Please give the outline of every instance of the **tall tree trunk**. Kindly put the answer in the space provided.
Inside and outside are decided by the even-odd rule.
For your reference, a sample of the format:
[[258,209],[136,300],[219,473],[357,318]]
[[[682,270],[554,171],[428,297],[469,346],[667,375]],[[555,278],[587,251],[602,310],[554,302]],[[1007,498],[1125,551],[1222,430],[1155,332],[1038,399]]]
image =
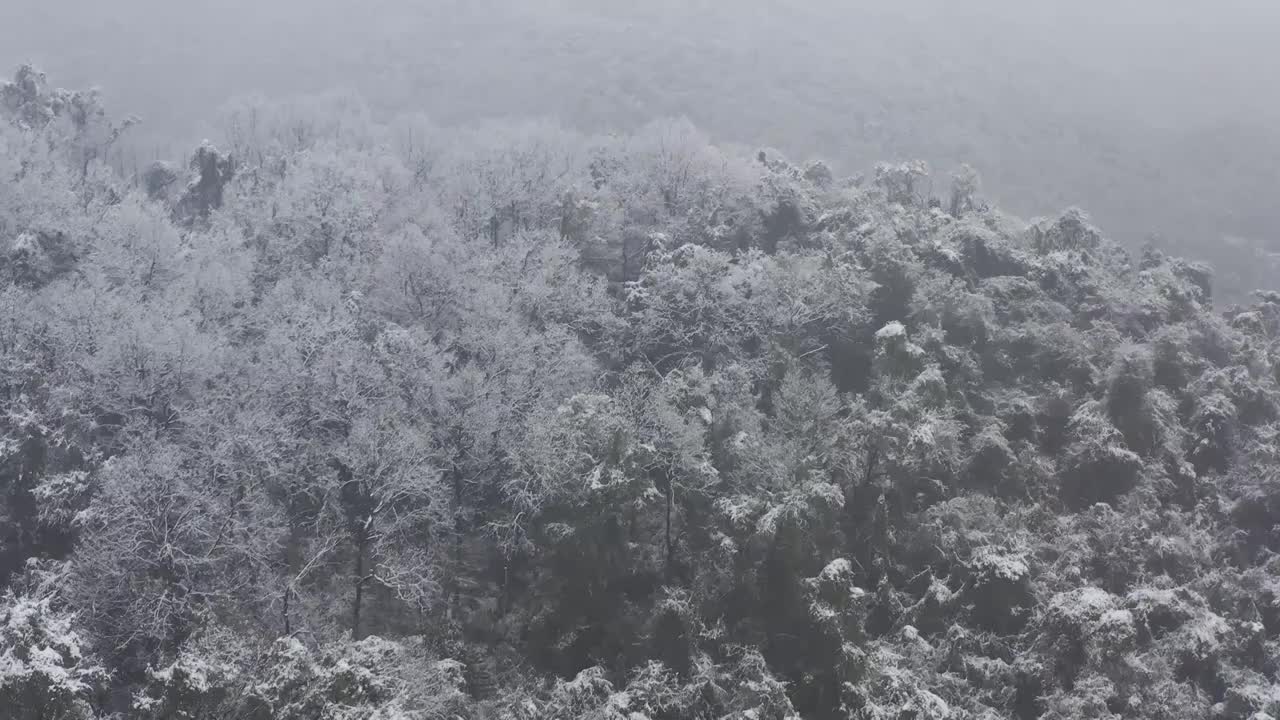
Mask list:
[[365,556],[368,539],[366,529],[357,540],[356,552],[354,596],[352,612],[352,640],[358,640],[362,639],[360,627],[363,593],[363,587],[366,581],[365,572]]
[[666,578],[669,581],[672,575],[672,562],[673,558],[672,535],[672,519],[673,503],[674,485],[668,475],[667,485],[665,515],[665,565],[664,567]]
[[448,612],[450,619],[460,618],[460,580],[462,568],[463,540],[463,521],[461,513],[463,497],[463,479],[461,470],[455,465],[452,475],[453,485],[454,518],[453,539],[453,570],[451,574],[449,603]]

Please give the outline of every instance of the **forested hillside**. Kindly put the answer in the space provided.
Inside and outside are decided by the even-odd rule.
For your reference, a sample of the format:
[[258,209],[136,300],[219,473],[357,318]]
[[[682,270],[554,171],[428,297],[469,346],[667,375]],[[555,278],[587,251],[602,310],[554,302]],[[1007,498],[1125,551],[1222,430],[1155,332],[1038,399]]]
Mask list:
[[165,0],[6,0],[0,4],[0,66],[33,60],[67,84],[102,84],[115,104],[145,121],[117,147],[112,160],[131,173],[150,161],[189,152],[191,139],[219,133],[212,111],[246,92],[272,97],[355,87],[380,118],[422,110],[442,125],[470,124],[485,118],[549,117],[585,133],[634,132],[656,118],[687,116],[718,145],[773,146],[794,158],[823,157],[838,174],[871,173],[876,162],[922,159],[945,171],[965,162],[980,170],[991,202],[1017,216],[1051,215],[1070,205],[1084,206],[1112,238],[1134,252],[1150,238],[1163,250],[1213,264],[1218,296],[1242,303],[1253,289],[1280,276],[1280,96],[1272,90],[1280,73],[1280,5],[1270,0],[977,0],[358,0],[219,0],[217,10],[194,17],[186,5]]
[[869,177],[838,177],[822,162],[794,163],[775,151],[717,148],[689,123],[670,120],[604,136],[514,120],[449,128],[408,115],[383,123],[349,95],[238,104],[182,164],[157,163],[125,178],[103,161],[131,128],[93,93],[54,90],[37,71],[22,67],[0,94],[0,717],[27,719],[123,718],[636,720],[834,718],[861,720],[1280,718],[1280,292],[1258,291],[1247,306],[1215,306],[1209,269],[1150,249],[1131,255],[1074,208],[1027,225],[988,205],[973,170],[934,173],[922,162],[879,165]]

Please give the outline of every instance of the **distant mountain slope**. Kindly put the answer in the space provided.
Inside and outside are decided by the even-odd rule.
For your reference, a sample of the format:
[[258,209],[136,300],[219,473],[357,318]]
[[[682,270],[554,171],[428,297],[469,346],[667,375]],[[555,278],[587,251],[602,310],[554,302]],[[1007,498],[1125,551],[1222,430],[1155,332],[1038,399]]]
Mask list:
[[1275,8],[1249,3],[1019,3],[861,2],[853,3],[751,2],[432,1],[374,0],[357,8],[337,0],[321,0],[296,11],[286,3],[231,2],[196,19],[174,4],[142,0],[105,4],[12,1],[0,10],[0,41],[14,63],[33,55],[47,69],[72,82],[103,82],[119,102],[151,121],[138,154],[149,160],[156,142],[171,151],[203,133],[210,111],[230,96],[257,88],[274,95],[348,85],[387,111],[424,110],[445,123],[488,117],[546,115],[586,129],[633,128],[658,117],[686,115],[721,141],[776,146],[794,156],[822,155],[849,172],[884,158],[924,158],[945,171],[963,161],[980,167],[991,195],[1022,215],[1052,214],[1071,204],[1086,206],[1117,238],[1135,244],[1154,233],[1178,249],[1222,264],[1233,297],[1266,280],[1253,255],[1222,248],[1223,235],[1247,238],[1252,247],[1279,247],[1280,212],[1273,200],[1280,160],[1276,130],[1280,109],[1268,88],[1280,71],[1280,55],[1268,42],[1280,29]]

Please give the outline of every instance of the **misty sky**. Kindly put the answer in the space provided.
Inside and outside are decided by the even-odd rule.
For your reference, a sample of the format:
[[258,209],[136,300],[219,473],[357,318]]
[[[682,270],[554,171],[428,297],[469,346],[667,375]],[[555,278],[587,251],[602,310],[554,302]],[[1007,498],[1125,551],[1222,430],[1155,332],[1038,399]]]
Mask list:
[[256,92],[272,96],[342,87],[357,89],[379,112],[423,111],[441,122],[458,123],[490,116],[549,115],[584,129],[628,128],[658,116],[686,114],[718,140],[774,146],[798,159],[822,155],[843,170],[861,169],[880,159],[925,158],[945,172],[962,160],[978,166],[993,197],[1019,214],[1041,214],[1075,203],[1091,211],[1105,229],[1127,240],[1157,232],[1183,243],[1217,242],[1223,234],[1274,244],[1280,211],[1272,207],[1280,158],[1280,4],[1269,0],[1177,0],[814,2],[775,0],[608,2],[581,0],[364,0],[226,0],[203,7],[166,0],[5,0],[0,3],[0,58],[10,65],[33,60],[59,86],[100,85],[114,111],[142,116],[141,140],[162,155],[216,133],[215,110],[232,96]]

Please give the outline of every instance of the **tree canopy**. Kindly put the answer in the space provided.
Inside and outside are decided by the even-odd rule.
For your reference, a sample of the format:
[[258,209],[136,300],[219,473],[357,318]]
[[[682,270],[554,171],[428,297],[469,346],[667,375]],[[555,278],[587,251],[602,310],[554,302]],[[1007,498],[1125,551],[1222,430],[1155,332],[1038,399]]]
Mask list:
[[95,93],[52,90],[38,72],[24,67],[0,92],[0,704],[16,718],[298,718],[725,719],[1280,718],[1280,293],[1259,291],[1250,305],[1214,306],[1211,269],[1151,250],[1131,255],[1077,210],[1023,224],[986,203],[972,168],[937,178],[924,163],[881,164],[870,179],[836,177],[825,164],[715,146],[687,121],[659,121],[629,134],[590,137],[552,124],[514,121],[462,128],[435,126],[414,115],[381,122],[356,98],[340,95],[233,106],[222,119],[223,136],[195,147],[189,159],[122,177],[102,160],[129,122],[114,120]]

